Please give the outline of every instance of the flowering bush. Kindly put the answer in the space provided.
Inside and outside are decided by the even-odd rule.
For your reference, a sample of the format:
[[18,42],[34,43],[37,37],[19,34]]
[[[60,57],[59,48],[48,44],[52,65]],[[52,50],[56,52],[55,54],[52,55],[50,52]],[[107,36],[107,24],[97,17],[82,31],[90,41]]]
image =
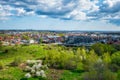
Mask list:
[[41,77],[46,78],[45,70],[48,69],[47,65],[42,65],[42,60],[27,60],[26,62],[27,66],[25,67],[24,71],[28,73],[25,74],[25,78],[37,77]]

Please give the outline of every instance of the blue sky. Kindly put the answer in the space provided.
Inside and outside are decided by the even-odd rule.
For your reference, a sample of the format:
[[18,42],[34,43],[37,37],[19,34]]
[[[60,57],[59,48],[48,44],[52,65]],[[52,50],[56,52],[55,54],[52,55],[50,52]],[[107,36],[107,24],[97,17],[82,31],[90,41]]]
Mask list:
[[0,0],[0,29],[23,29],[48,30],[95,30],[114,31],[120,31],[120,0]]

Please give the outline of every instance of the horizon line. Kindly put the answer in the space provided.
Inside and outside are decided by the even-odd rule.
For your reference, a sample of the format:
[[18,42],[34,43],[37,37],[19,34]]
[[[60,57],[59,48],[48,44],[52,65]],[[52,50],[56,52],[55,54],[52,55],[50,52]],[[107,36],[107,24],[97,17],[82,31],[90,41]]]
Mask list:
[[89,31],[92,32],[90,31],[95,32],[93,31],[97,32],[95,31],[102,32],[114,32],[115,31],[120,32],[120,30],[55,30],[43,29],[0,29],[0,31],[15,31],[13,30],[20,31],[77,31],[75,32],[82,31],[87,31],[87,32]]

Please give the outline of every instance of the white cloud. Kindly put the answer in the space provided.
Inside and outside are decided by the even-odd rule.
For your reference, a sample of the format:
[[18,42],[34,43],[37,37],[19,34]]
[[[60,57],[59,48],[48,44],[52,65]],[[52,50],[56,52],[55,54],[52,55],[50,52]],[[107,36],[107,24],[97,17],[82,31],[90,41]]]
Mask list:
[[26,11],[22,8],[18,8],[16,9],[17,11],[17,15],[19,16],[26,13]]
[[104,0],[104,2],[102,2],[110,7],[112,7],[118,2],[120,2],[120,0]]
[[6,20],[8,16],[12,16],[13,14],[9,12],[13,9],[8,5],[4,6],[0,5],[0,19],[3,20],[5,19]]
[[120,11],[120,0],[102,0],[104,1],[96,0],[6,0],[0,0],[1,5],[0,6],[0,17],[17,16],[35,15],[38,15],[44,18],[47,16],[48,17],[64,19],[82,20],[97,20],[95,19],[104,20],[115,19],[119,19],[119,14],[118,14]]
[[73,18],[75,20],[86,20],[87,18],[86,13],[76,10],[73,10],[69,15],[69,17]]

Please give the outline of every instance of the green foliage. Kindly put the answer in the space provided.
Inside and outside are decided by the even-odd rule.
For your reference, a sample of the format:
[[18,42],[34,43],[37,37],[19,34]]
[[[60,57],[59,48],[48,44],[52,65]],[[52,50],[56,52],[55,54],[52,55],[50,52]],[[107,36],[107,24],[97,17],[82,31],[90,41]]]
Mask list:
[[117,79],[115,74],[108,70],[103,71],[102,73],[96,72],[98,71],[94,71],[86,72],[83,76],[83,80],[116,80]]
[[86,58],[86,53],[84,49],[78,49],[75,54],[72,50],[66,51],[68,50],[61,50],[61,48],[59,48],[57,49],[48,50],[48,52],[46,54],[45,59],[45,63],[49,63],[51,67],[65,69],[78,70],[83,69],[83,67],[82,60],[83,62]]
[[118,52],[117,52],[113,54],[112,55],[111,57],[112,59],[110,68],[114,71],[116,71],[120,70],[120,51]]
[[62,33],[59,33],[59,37],[60,35],[61,37],[66,35]]
[[98,58],[100,57],[96,54],[95,54],[94,50],[91,50],[88,54],[85,61],[84,62],[84,69],[85,71],[89,71],[94,64],[98,61],[102,61]]
[[105,70],[103,73],[103,80],[117,80],[117,75],[109,70]]
[[2,45],[2,41],[0,41],[0,48]]
[[22,38],[26,40],[29,40],[29,37],[27,35],[23,35]]
[[91,67],[87,67],[89,68],[88,72],[85,72],[84,76],[83,74],[83,79],[86,80],[116,80],[117,78],[117,77],[114,73],[109,70],[108,66],[105,65],[107,64],[105,64],[100,60],[101,61],[97,60],[96,62],[92,63],[93,64],[89,66]]
[[20,80],[20,78],[24,76],[24,74],[21,69],[20,69],[16,67],[10,67],[10,68],[3,70],[0,71],[0,80]]
[[120,78],[120,69],[117,73],[117,79],[119,80]]
[[76,52],[76,54],[77,60],[84,61],[85,60],[87,55],[86,54],[86,50],[82,48],[83,49],[78,48]]
[[120,51],[120,44],[116,45],[112,45],[115,49],[116,51]]
[[76,70],[79,71],[83,71],[84,70],[84,66],[83,68],[84,64],[81,62],[77,63],[77,65]]
[[19,80],[29,80],[26,78],[22,78]]
[[[20,69],[16,69],[16,68],[20,63],[29,59],[30,60],[37,59],[41,59],[43,60],[43,64],[47,64],[52,68],[66,69],[69,71],[64,73],[63,74],[61,80],[72,80],[76,79],[77,80],[81,80],[81,71],[87,71],[82,73],[86,75],[85,76],[93,77],[102,75],[104,74],[104,80],[107,80],[105,79],[107,76],[109,80],[113,79],[114,80],[115,76],[113,72],[110,71],[108,67],[112,67],[112,69],[117,69],[116,71],[120,70],[119,64],[120,60],[120,55],[119,57],[120,52],[117,52],[113,53],[113,48],[115,47],[107,47],[110,45],[103,44],[99,44],[98,48],[97,48],[94,46],[92,50],[92,46],[90,51],[86,51],[86,49],[85,48],[71,47],[66,47],[55,45],[50,45],[45,44],[41,45],[36,45],[20,46],[22,45],[14,46],[2,46],[0,49],[1,52],[0,57],[1,62],[5,65],[5,71],[3,70],[1,70],[0,75],[0,79],[13,80],[20,80],[23,76],[24,78],[24,74]],[[13,63],[13,66],[17,66],[16,67],[8,68],[6,68],[9,63]],[[30,80],[38,80],[38,78],[33,78]],[[76,71],[77,72],[72,72],[68,70]],[[114,78],[109,79],[110,76]],[[91,79],[96,80],[98,79],[93,79],[93,78]],[[6,50],[8,51],[5,51]],[[75,78],[76,77],[78,78]]]
[[22,61],[20,57],[16,58],[15,58],[13,62],[12,61],[11,66],[18,66]]
[[102,57],[103,57],[103,62],[107,64],[110,64],[111,62],[111,57],[109,53],[104,53]]
[[41,44],[43,41],[42,37],[41,39],[40,37],[39,43]]
[[0,70],[4,68],[4,66],[2,62],[0,62]]
[[88,72],[85,72],[84,76],[83,74],[83,79],[86,80],[116,80],[116,75],[112,72],[109,70],[108,65],[109,64],[111,63],[111,59],[109,53],[104,53],[102,57],[102,58],[95,54],[94,50],[91,50],[87,56],[85,63],[84,62],[85,70]]
[[95,53],[96,53],[100,56],[104,54],[104,53],[108,53],[107,52],[111,54],[112,53],[116,50],[115,49],[113,46],[107,44],[97,43],[93,45],[92,44],[91,49],[94,49]]
[[112,63],[116,64],[116,65],[120,66],[120,52],[117,52],[113,54],[112,57]]
[[36,77],[32,78],[22,78],[19,80],[48,80],[46,78],[40,77]]
[[82,73],[76,72],[65,70],[62,75],[60,79],[61,80],[82,80],[82,76],[81,78]]

